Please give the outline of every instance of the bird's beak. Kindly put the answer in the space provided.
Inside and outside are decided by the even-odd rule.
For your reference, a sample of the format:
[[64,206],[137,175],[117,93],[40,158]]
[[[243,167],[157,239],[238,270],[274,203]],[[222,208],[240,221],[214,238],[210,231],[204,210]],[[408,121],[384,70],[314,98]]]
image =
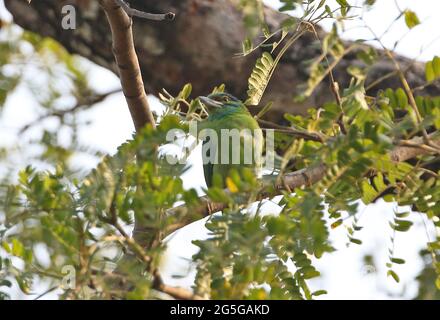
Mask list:
[[199,99],[203,104],[207,107],[208,111],[214,108],[220,108],[222,107],[222,103],[214,100],[210,98],[204,96],[200,96]]

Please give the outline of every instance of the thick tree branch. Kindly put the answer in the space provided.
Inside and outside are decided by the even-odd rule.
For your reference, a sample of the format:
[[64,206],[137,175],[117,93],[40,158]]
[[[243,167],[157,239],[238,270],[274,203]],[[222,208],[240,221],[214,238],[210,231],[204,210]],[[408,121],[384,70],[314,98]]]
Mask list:
[[[112,35],[113,51],[118,67],[122,88],[137,132],[148,123],[155,128],[155,120],[149,106],[141,74],[138,58],[135,50],[132,31],[132,21],[129,15],[154,20],[172,20],[175,16],[170,13],[164,15],[144,13],[138,10],[132,9],[123,1],[119,0],[100,0],[100,3],[104,10],[108,19],[111,29]],[[118,230],[135,253],[142,261],[148,264],[151,262],[151,257],[146,254],[141,246],[136,242],[135,237],[128,236],[120,225],[117,217],[116,210],[112,203],[110,223]],[[201,299],[186,289],[173,287],[164,284],[160,275],[156,272],[154,275],[153,288],[177,299]]]
[[[416,137],[408,141],[403,141],[400,146],[394,149],[390,156],[393,161],[397,163],[397,162],[401,162],[409,160],[414,158],[418,156],[436,153],[436,151],[421,147],[423,144],[425,137]],[[433,132],[435,133],[428,134],[428,138],[435,143],[439,143],[440,141],[439,132]]]
[[126,99],[133,122],[137,131],[143,127],[148,123],[155,128],[155,120],[149,106],[145,90],[138,59],[134,45],[132,30],[132,20],[118,3],[114,0],[99,0],[106,14],[111,30],[112,35],[113,51],[118,68],[123,92]]
[[[256,200],[260,200],[277,195],[283,190],[293,190],[293,189],[314,184],[321,180],[325,176],[327,169],[326,165],[322,164],[307,168],[286,174],[280,179],[272,180],[271,178],[269,183],[263,182],[264,186]],[[179,206],[168,210],[168,214],[178,215],[182,217],[179,224],[173,226],[167,230],[167,235],[197,220],[227,208],[228,203],[216,203],[211,201],[207,196],[200,197],[200,206],[188,208],[184,205]],[[406,161],[422,155],[436,153],[419,146],[423,144],[424,137],[415,137],[404,145],[398,146],[390,153],[391,160],[397,163]],[[429,135],[432,142],[440,142],[440,138],[437,132]],[[226,189],[225,192],[230,193]]]

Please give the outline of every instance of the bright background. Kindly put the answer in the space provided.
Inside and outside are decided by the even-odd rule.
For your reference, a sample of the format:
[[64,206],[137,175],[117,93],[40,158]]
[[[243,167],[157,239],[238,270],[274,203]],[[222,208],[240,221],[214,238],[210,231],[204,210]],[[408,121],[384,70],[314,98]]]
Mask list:
[[[364,242],[362,246],[351,245],[347,247],[348,240],[346,231],[343,226],[331,231],[331,238],[337,252],[325,255],[322,259],[315,261],[315,265],[322,273],[322,277],[311,282],[312,289],[326,289],[329,293],[320,299],[375,299],[388,298],[401,294],[408,299],[417,293],[417,285],[413,280],[423,266],[417,253],[426,243],[435,231],[429,226],[425,227],[422,215],[416,213],[411,216],[415,226],[409,233],[397,234],[395,256],[405,259],[407,263],[393,268],[401,278],[400,284],[396,284],[391,278],[387,278],[385,264],[388,260],[388,253],[392,232],[388,225],[393,216],[394,205],[380,202],[373,205],[359,207],[362,212],[359,224],[365,228],[356,235]],[[396,52],[425,62],[440,54],[440,2],[436,0],[400,0],[396,2],[402,10],[409,8],[416,12],[423,23],[409,32],[403,20],[399,19],[382,39],[388,48],[392,48],[397,40]],[[86,145],[90,145],[108,153],[113,154],[118,146],[130,138],[134,129],[122,94],[115,94],[88,111],[82,113],[81,120],[92,121],[90,125],[83,128],[80,133],[80,140]],[[190,287],[194,276],[194,268],[189,262],[197,248],[190,242],[207,236],[202,220],[186,227],[168,239],[168,250],[163,262],[163,277],[167,284]],[[0,118],[0,147],[25,146],[32,137],[41,131],[42,125],[34,128],[24,136],[18,138],[17,133],[20,128],[39,117],[34,110],[35,105],[26,87],[22,86],[9,98]],[[377,34],[382,34],[399,14],[395,0],[378,0],[372,10],[361,13],[366,24],[373,28]],[[103,93],[119,87],[119,80],[114,74],[83,59],[81,63],[88,68],[88,77],[93,88]],[[183,177],[185,187],[195,187],[200,191],[204,183],[199,150],[197,148],[188,161],[193,166]],[[344,39],[372,39],[371,35],[358,20],[345,22]],[[25,152],[12,153],[10,162],[0,165],[0,174],[7,169],[18,170],[28,163]],[[85,172],[96,165],[96,161],[84,156],[78,156],[72,161]],[[266,202],[265,209],[266,214],[275,214],[280,210],[274,203]],[[375,265],[366,265],[362,259],[366,253],[373,256]],[[4,20],[10,18],[0,0],[0,15]],[[156,110],[161,108],[157,99],[150,96],[150,101]],[[274,7],[279,7],[279,1],[269,0],[264,2]],[[33,298],[24,296],[17,291],[13,293],[14,298]],[[331,26],[332,21],[325,21],[322,25],[328,30]],[[50,127],[53,123],[48,119],[42,126]],[[60,139],[69,139],[68,131]],[[31,78],[39,79],[36,74],[28,74]],[[55,298],[52,294],[45,298]],[[67,106],[72,101],[66,101]],[[359,5],[364,1],[358,1]]]

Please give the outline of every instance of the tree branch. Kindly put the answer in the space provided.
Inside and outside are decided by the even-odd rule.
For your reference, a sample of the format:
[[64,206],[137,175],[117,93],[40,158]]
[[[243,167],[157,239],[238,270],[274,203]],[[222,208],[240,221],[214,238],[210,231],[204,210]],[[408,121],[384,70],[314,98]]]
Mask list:
[[278,131],[278,132],[282,132],[288,134],[301,138],[305,139],[303,140],[308,140],[320,142],[324,142],[326,138],[326,136],[320,133],[316,132],[309,132],[305,130],[301,130],[290,127],[284,126],[265,120],[261,119],[257,119],[257,120],[264,130],[265,129],[274,129]]
[[175,16],[175,14],[171,12],[169,12],[165,14],[156,14],[148,13],[138,10],[131,8],[127,3],[122,0],[116,0],[116,1],[124,10],[130,17],[137,17],[149,20],[161,21],[166,20],[173,20]]
[[111,30],[112,36],[113,52],[118,68],[123,92],[126,99],[133,122],[137,131],[143,127],[148,123],[155,128],[155,120],[149,106],[145,91],[138,59],[134,45],[132,30],[132,20],[120,5],[113,0],[99,0],[106,14]]
[[195,294],[189,290],[179,287],[175,287],[169,286],[163,283],[163,281],[160,275],[157,270],[154,273],[154,275],[153,288],[166,294],[167,294],[172,297],[179,300],[204,300],[203,298]]
[[[394,149],[390,156],[393,161],[397,163],[398,162],[402,162],[416,157],[421,155],[425,155],[435,153],[438,151],[427,148],[419,147],[423,144],[425,137],[416,137],[408,141],[403,141],[400,146]],[[429,139],[434,142],[440,142],[439,132],[435,132],[427,135]]]
[[57,117],[61,120],[67,115],[74,113],[80,110],[86,110],[92,107],[96,104],[101,102],[111,95],[118,93],[122,90],[120,89],[116,89],[102,94],[93,94],[89,96],[84,98],[79,96],[77,102],[73,107],[67,109],[61,110],[55,110],[39,117],[35,120],[27,124],[19,130],[19,134],[23,134],[25,132],[33,126],[38,124],[42,121],[49,118],[53,117]]
[[[283,190],[291,190],[299,187],[312,185],[321,180],[325,175],[327,168],[323,163],[319,165],[302,169],[297,171],[285,174],[281,179],[276,179],[274,183],[273,178],[263,182],[263,188],[256,200],[260,200],[277,195]],[[182,217],[179,223],[168,229],[165,236],[170,234],[189,224],[209,215],[227,208],[228,203],[216,203],[211,201],[207,196],[200,197],[200,206],[188,208],[184,205],[178,206],[168,210],[168,214],[178,215]],[[419,144],[423,144],[424,137],[416,137],[397,147],[390,153],[391,160],[397,163],[406,161],[418,156],[436,153],[428,148],[419,148]],[[430,139],[435,142],[440,142],[440,135],[436,132],[428,135]],[[224,191],[229,194],[229,189]]]

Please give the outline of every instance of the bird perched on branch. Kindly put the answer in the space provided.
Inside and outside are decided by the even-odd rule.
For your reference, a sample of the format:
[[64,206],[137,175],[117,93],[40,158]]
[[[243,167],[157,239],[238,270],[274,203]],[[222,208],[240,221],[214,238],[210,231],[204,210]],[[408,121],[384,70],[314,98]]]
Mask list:
[[199,136],[203,141],[202,154],[205,180],[208,187],[211,187],[215,181],[221,181],[224,186],[226,179],[234,169],[239,174],[243,173],[243,168],[247,168],[257,176],[260,174],[262,165],[263,137],[262,131],[258,123],[250,113],[244,103],[232,95],[225,93],[215,93],[205,97],[199,97],[200,102],[205,106],[209,115],[206,119],[200,122],[198,126]]

